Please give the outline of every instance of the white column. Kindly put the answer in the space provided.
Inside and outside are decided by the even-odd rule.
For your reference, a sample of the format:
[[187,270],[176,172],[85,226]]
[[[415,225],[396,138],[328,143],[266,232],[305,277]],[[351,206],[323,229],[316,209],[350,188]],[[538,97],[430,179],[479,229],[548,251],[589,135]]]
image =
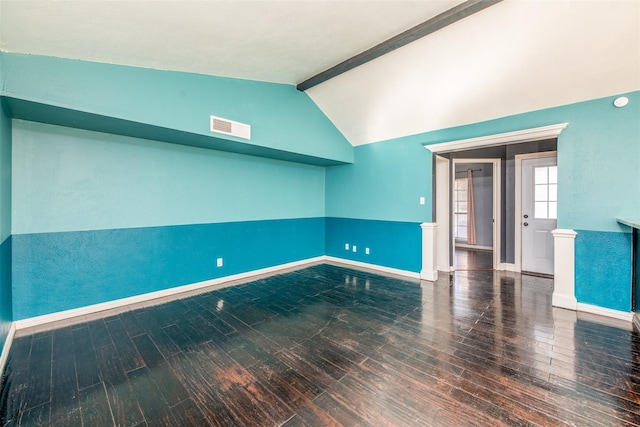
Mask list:
[[438,273],[436,265],[436,259],[437,261],[436,253],[437,223],[421,223],[422,235],[422,269],[420,273],[421,280],[436,281],[438,277]]
[[574,230],[566,229],[557,229],[552,231],[554,238],[554,291],[552,297],[552,305],[558,307],[573,310],[577,310],[577,301],[575,295],[575,238],[577,234]]

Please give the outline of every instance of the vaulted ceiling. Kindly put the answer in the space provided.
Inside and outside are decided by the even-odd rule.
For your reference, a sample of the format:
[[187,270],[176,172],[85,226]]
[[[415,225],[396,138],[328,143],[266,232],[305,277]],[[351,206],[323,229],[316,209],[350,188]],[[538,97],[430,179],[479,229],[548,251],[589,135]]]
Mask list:
[[[363,144],[601,97],[640,89],[640,0],[506,0],[306,91],[353,145]],[[344,0],[164,1],[129,0],[94,1],[0,0],[0,50],[290,84],[294,85],[455,6],[462,1]]]

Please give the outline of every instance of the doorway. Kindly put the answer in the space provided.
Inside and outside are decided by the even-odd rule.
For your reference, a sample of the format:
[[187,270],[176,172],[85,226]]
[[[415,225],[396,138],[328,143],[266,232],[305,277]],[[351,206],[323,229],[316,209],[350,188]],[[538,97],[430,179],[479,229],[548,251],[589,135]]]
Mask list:
[[[450,161],[446,160],[438,163],[442,177],[445,166],[447,171],[450,191],[446,196],[446,202],[438,205],[441,212],[436,214],[442,218],[446,216],[449,227],[446,231],[448,251],[447,271],[459,269],[479,269],[499,269],[500,261],[500,253],[501,159],[495,158],[455,158]],[[470,227],[473,222],[475,231]]]
[[495,196],[499,194],[499,187],[495,187],[494,164],[500,159],[454,159],[452,169],[453,175],[451,181],[451,213],[453,256],[453,266],[455,270],[493,270],[496,266],[494,259],[494,246],[497,240],[495,230],[495,220],[499,215],[500,205],[495,203]]
[[554,276],[554,243],[551,231],[557,228],[557,187],[558,183],[557,174],[557,152],[547,152],[516,155],[516,236],[516,268],[524,273],[529,273],[546,276]]
[[423,239],[423,255],[433,251],[434,258],[426,265],[431,269],[431,261],[438,271],[453,272],[453,252],[451,218],[451,192],[452,160],[465,158],[467,162],[490,158],[502,159],[502,163],[494,177],[494,181],[498,188],[494,202],[500,210],[495,219],[495,235],[493,252],[495,269],[507,271],[521,271],[521,202],[515,203],[516,193],[521,197],[520,192],[516,190],[515,181],[521,182],[520,170],[516,173],[515,156],[530,153],[545,153],[541,157],[549,157],[549,152],[555,153],[560,133],[567,127],[569,123],[560,123],[552,125],[510,132],[423,145],[433,154],[434,181],[433,194],[433,210],[432,217],[436,225],[435,242]]

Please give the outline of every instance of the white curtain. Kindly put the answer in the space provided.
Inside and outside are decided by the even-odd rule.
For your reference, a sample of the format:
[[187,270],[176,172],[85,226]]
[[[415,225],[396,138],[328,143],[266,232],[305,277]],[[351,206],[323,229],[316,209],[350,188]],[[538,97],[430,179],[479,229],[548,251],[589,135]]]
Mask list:
[[477,244],[476,237],[475,214],[474,206],[473,189],[473,181],[472,170],[468,168],[467,173],[467,228],[468,226],[467,232],[468,236],[467,243],[471,245]]

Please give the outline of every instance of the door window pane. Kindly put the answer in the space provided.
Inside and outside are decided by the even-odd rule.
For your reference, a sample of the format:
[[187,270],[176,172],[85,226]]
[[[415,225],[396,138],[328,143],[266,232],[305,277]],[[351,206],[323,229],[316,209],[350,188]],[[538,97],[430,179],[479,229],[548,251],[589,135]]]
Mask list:
[[455,239],[466,241],[467,237],[467,178],[455,179],[454,186],[454,221]]
[[535,185],[535,201],[541,201],[543,202],[548,200],[548,185]]
[[547,184],[548,182],[548,167],[536,167],[535,170],[535,183],[536,185],[543,184]]
[[557,166],[552,166],[548,167],[534,167],[534,216],[538,219],[557,219]]
[[549,187],[549,201],[557,201],[557,184],[550,184]]
[[544,219],[548,218],[548,214],[547,210],[548,202],[535,202],[535,218],[540,219]]

